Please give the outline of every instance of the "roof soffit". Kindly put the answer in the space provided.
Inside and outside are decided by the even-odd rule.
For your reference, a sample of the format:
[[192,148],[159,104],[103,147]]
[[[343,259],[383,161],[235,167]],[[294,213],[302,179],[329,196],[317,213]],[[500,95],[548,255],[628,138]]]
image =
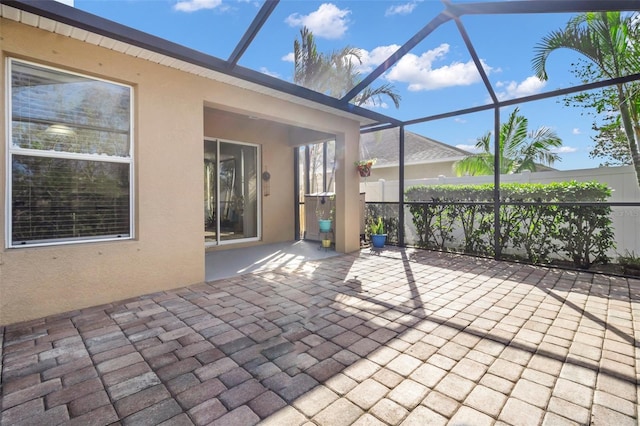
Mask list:
[[[233,74],[228,70],[227,62],[220,59],[98,17],[54,1],[31,2],[8,0],[0,0],[0,17],[115,51],[202,77],[273,97],[282,100],[356,121],[362,126],[370,125],[380,122],[398,121],[350,104],[342,105],[339,100],[249,69],[238,66],[233,67]],[[109,37],[117,33],[119,38]],[[288,91],[283,91],[281,86],[287,87]],[[114,29],[121,30],[118,34]]]
[[490,109],[593,89],[640,78],[640,74],[547,92],[532,96],[496,102],[495,96],[489,104],[431,116],[421,117],[404,121],[351,104],[347,101],[370,84],[436,28],[448,21],[455,21],[475,62],[479,66],[473,45],[459,19],[463,15],[535,14],[617,10],[638,10],[638,0],[540,0],[484,1],[479,2],[443,0],[443,11],[427,24],[396,52],[368,75],[342,99],[337,99],[238,65],[237,61],[279,0],[265,0],[263,7],[228,61],[205,54],[82,11],[52,0],[0,0],[1,15],[30,25],[120,51],[124,53],[242,88],[358,121],[364,131],[413,124]]

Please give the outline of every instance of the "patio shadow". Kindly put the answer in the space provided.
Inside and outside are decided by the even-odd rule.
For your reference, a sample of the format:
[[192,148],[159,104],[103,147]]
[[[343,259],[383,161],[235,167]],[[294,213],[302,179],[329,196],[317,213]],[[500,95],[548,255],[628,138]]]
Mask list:
[[[603,409],[594,398],[596,391],[626,402],[619,407],[636,406],[636,381],[634,324],[629,315],[636,300],[608,299],[602,282],[593,294],[582,284],[585,276],[575,277],[547,269],[439,253],[390,248],[375,256],[359,253],[306,262],[288,262],[277,268],[8,326],[4,331],[2,384],[3,418],[23,420],[37,414],[44,424],[66,418],[128,424],[144,420],[157,423],[167,420],[204,425],[214,421],[237,425],[254,424],[350,423],[375,419],[391,425],[403,421],[425,424],[461,423],[472,410],[480,418],[512,424],[525,407],[538,420],[555,415],[575,421],[599,416]],[[573,418],[563,410],[567,403],[582,405]],[[620,407],[616,415],[635,422],[636,414]],[[479,393],[492,394],[492,404],[478,404]],[[41,404],[48,410],[27,414],[26,406]],[[581,291],[568,292],[570,278]],[[36,375],[43,383],[32,382]]]

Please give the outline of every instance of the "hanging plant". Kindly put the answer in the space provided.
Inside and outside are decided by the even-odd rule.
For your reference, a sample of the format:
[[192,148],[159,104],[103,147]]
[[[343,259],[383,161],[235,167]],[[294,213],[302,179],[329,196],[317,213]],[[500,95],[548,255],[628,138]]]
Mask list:
[[367,160],[362,160],[354,162],[354,164],[356,167],[361,177],[366,177],[370,176],[372,167],[375,163],[377,159],[369,159]]

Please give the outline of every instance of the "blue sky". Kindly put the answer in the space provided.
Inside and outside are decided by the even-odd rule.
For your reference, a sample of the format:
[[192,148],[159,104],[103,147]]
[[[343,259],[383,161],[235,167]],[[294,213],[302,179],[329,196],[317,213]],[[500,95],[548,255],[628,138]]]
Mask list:
[[[356,0],[327,2],[282,0],[239,63],[245,66],[291,82],[293,71],[292,55],[293,42],[304,24],[311,29],[321,52],[329,52],[349,45],[362,50],[361,73],[366,75],[444,9],[440,1],[410,1]],[[489,96],[454,23],[449,22],[437,29],[374,84],[391,83],[402,96],[401,106],[398,110],[391,103],[373,107],[379,112],[404,120],[490,103]],[[75,0],[74,7],[224,59],[229,57],[263,2],[238,0]],[[495,90],[501,99],[524,96],[579,84],[569,71],[570,65],[578,57],[570,51],[559,51],[550,57],[548,63],[549,80],[543,83],[535,77],[531,67],[534,46],[545,35],[564,26],[571,16],[563,14],[538,15],[464,16],[462,20]],[[521,112],[529,119],[529,130],[544,126],[552,128],[562,138],[561,161],[554,166],[560,170],[597,167],[599,160],[591,160],[588,155],[592,141],[591,120],[582,109],[564,107],[561,98],[520,105]],[[493,110],[409,127],[409,130],[467,150],[474,146],[476,138],[493,129]],[[502,110],[503,119],[507,118],[512,108]]]

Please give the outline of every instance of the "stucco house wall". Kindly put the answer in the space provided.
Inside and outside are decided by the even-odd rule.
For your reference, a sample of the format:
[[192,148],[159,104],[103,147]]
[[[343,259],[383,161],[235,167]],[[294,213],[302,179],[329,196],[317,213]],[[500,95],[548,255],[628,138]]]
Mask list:
[[[291,103],[267,95],[225,84],[0,17],[0,96],[5,103],[7,95],[6,66],[8,56],[133,86],[134,102],[133,115],[135,232],[132,240],[97,242],[24,248],[3,248],[0,252],[0,325],[106,303],[142,294],[180,287],[204,281],[203,204],[203,140],[205,136],[260,144],[263,168],[272,174],[270,196],[262,197],[262,239],[259,244],[293,239],[293,147],[299,142],[291,137],[290,125],[336,134],[339,147],[339,162],[351,164],[357,158],[359,129],[357,121]],[[353,251],[359,247],[358,236],[345,231],[351,226],[348,209],[357,209],[358,177],[343,174],[340,178],[340,195],[336,225],[339,251]],[[3,225],[11,209],[7,205],[6,180],[10,174],[7,170],[7,117],[0,113],[0,131],[2,135],[0,171],[2,208],[0,214]],[[220,121],[224,109],[240,114],[256,116],[261,120],[240,119]],[[6,239],[6,225],[0,228],[2,242]]]
[[[453,164],[471,154],[458,148],[414,132],[404,131],[404,178],[408,180],[412,179],[435,178],[439,176],[455,176],[453,169]],[[370,176],[361,179],[361,192],[365,192],[364,186],[380,180],[390,181],[399,180],[399,150],[400,128],[389,128],[374,132],[362,133],[360,141],[361,147],[360,160],[375,159],[376,163],[372,167]],[[366,193],[366,201],[379,201],[370,196],[373,194]]]
[[[239,115],[207,107],[204,111],[204,133],[205,137],[237,141],[256,144],[261,146],[262,164],[262,170],[268,171],[271,177],[268,183],[259,178],[263,196],[261,197],[263,222],[262,233],[263,241],[274,242],[290,241],[294,239],[294,227],[290,225],[294,222],[294,199],[292,195],[294,190],[293,155],[293,150],[288,141],[289,137],[287,126],[267,120],[252,118],[248,120]],[[209,250],[222,250],[229,247],[224,245],[210,248]],[[262,242],[243,243],[243,246],[254,245]]]
[[[415,164],[406,164],[404,172],[405,179],[435,178],[441,175],[451,177],[456,175],[453,172],[453,164],[458,160],[441,160],[443,161],[429,163]],[[398,180],[399,169],[397,165],[393,166],[374,166],[371,171],[371,175],[367,179],[367,181],[376,181],[380,179],[391,180]]]

